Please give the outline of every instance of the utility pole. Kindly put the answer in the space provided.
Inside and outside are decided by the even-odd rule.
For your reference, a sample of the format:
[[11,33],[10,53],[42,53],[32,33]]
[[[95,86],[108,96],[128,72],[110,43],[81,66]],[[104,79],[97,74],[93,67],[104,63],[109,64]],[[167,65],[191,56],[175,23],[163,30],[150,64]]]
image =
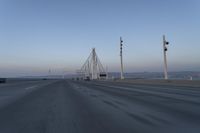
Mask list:
[[163,46],[164,60],[164,77],[166,81],[168,78],[167,65],[167,53],[166,55],[167,49],[168,51],[167,45],[169,45],[169,43],[167,40],[166,42],[165,35],[163,35]]
[[121,67],[121,79],[124,79],[124,75],[123,64],[123,56],[122,51],[123,41],[121,36],[120,39],[120,53]]

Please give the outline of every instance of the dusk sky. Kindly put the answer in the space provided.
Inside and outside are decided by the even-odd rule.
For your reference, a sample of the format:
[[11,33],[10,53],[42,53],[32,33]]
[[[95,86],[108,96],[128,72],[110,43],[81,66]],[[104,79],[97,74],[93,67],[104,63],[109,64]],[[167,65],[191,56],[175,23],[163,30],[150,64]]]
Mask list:
[[163,66],[162,34],[166,34],[166,38],[170,43],[168,53],[168,67],[169,71],[200,71],[200,0],[0,0],[0,76],[15,76],[38,75],[46,75],[51,68],[53,74],[70,73],[74,72],[81,67],[89,55],[93,47],[94,47],[103,65],[108,67],[109,72],[120,72],[119,41],[121,35],[124,41],[124,66],[125,72],[163,72]]

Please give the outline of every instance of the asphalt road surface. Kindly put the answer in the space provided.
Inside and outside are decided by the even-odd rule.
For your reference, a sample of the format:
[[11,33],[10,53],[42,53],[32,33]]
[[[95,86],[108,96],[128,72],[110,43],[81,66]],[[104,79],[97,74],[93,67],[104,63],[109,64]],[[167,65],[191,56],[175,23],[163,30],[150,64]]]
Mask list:
[[151,133],[200,133],[200,88],[196,87],[149,85],[137,85],[129,83],[106,82],[58,80],[41,80],[36,81],[28,81],[4,84],[0,84],[0,133]]

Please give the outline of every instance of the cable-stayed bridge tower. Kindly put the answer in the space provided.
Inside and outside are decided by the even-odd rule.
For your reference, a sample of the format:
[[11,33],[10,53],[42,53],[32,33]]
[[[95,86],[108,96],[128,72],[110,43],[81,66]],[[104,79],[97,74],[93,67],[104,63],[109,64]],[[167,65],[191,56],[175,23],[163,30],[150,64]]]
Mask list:
[[107,75],[105,70],[98,57],[96,53],[95,48],[93,48],[92,51],[84,64],[78,72],[78,73],[82,78],[86,79],[90,79],[94,80],[99,79],[105,79]]

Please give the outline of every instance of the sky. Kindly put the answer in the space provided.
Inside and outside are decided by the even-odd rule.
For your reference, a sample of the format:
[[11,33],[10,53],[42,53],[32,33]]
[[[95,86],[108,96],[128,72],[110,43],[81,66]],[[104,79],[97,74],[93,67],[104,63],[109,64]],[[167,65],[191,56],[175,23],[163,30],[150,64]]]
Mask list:
[[199,41],[200,37],[200,0],[0,0],[0,76],[19,76],[42,75],[47,75],[50,69],[53,74],[72,73],[81,68],[93,48],[96,48],[96,51],[103,65],[108,67],[108,71],[112,72],[116,72],[120,71],[119,40],[120,36],[124,39],[123,48],[124,72],[163,72],[163,54],[162,37],[165,33],[167,39],[170,43],[168,47],[167,58],[169,71],[200,71],[200,45]]

